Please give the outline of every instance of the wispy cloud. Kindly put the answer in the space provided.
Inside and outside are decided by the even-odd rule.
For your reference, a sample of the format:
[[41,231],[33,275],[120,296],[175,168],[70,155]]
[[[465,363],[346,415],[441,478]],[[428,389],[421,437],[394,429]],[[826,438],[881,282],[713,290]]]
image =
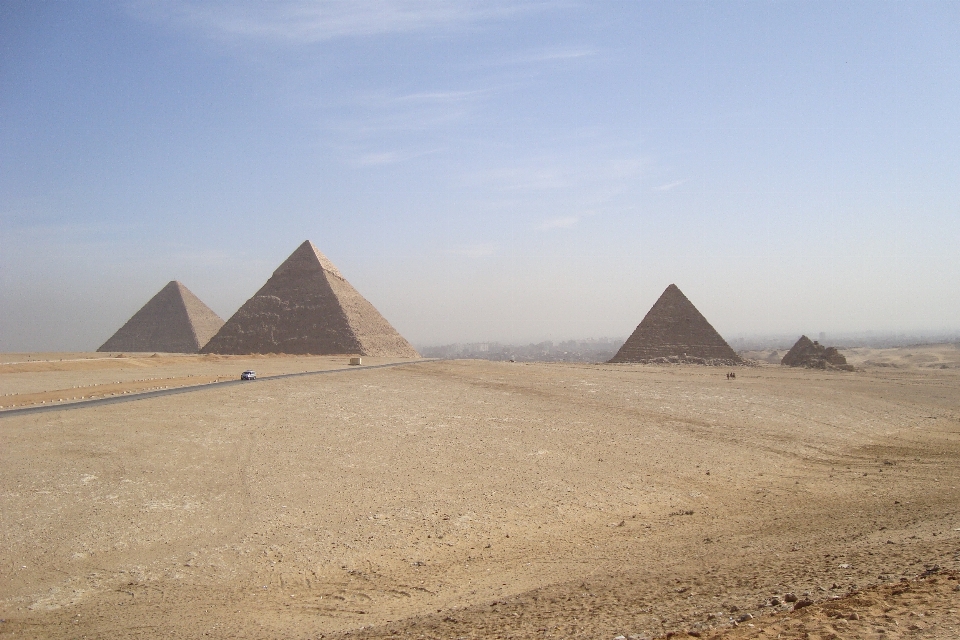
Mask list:
[[505,61],[506,64],[524,64],[557,61],[564,61],[590,57],[598,55],[599,51],[593,48],[572,48],[568,49],[550,49],[510,58]]
[[412,153],[407,153],[395,151],[373,152],[360,155],[352,164],[359,167],[370,167],[400,163],[435,153],[439,152],[439,149],[431,149],[431,150]]
[[449,90],[445,91],[432,91],[410,94],[397,97],[394,100],[398,102],[456,102],[473,99],[486,92],[483,90]]
[[569,228],[575,226],[580,220],[579,216],[566,216],[547,220],[537,226],[537,230],[547,230],[563,228]]
[[464,245],[447,250],[446,253],[453,255],[476,259],[495,255],[497,251],[496,245],[490,244],[475,244],[471,245]]
[[145,19],[176,22],[205,31],[214,36],[282,40],[298,43],[308,43],[339,38],[422,31],[429,29],[465,25],[510,17],[517,14],[542,9],[542,2],[507,0],[279,0],[271,2],[254,0],[130,0],[127,5],[131,13]]
[[525,163],[510,167],[500,167],[480,172],[469,177],[470,182],[486,185],[490,188],[506,192],[535,192],[580,189],[592,186],[597,187],[601,185],[614,186],[618,189],[627,188],[635,183],[649,163],[645,159],[636,157],[608,158],[586,161],[584,157],[607,153],[608,149],[584,147],[581,157],[574,158],[558,156],[528,158]]
[[654,190],[659,191],[668,191],[680,186],[685,183],[685,180],[677,180],[672,182],[666,183],[657,187],[654,187]]
[[541,61],[560,60],[567,60],[593,56],[597,55],[598,51],[594,49],[574,49],[570,50],[556,50],[543,52],[534,59]]
[[[170,262],[179,266],[202,267],[225,266],[236,263],[237,259],[236,255],[228,251],[220,249],[210,249],[190,247],[179,247],[164,255],[163,260]],[[267,261],[250,257],[245,257],[243,264],[249,268],[266,266]]]
[[434,90],[405,94],[398,94],[386,91],[379,91],[340,96],[325,105],[328,114],[323,120],[322,127],[331,133],[360,139],[378,136],[391,132],[400,133],[436,130],[458,125],[478,111],[481,98],[490,91],[484,89],[472,90]]
[[526,166],[528,167],[517,167],[492,169],[481,173],[477,178],[479,182],[489,184],[495,188],[507,191],[551,190],[563,188],[568,185],[569,175],[564,175],[568,170],[549,167]]
[[365,154],[359,157],[355,163],[359,166],[374,166],[392,164],[402,161],[402,155],[396,152],[381,152],[379,153],[371,153]]

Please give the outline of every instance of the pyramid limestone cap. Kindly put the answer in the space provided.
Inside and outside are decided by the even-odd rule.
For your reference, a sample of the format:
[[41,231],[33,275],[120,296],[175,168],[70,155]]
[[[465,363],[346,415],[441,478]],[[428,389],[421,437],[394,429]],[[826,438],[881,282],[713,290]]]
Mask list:
[[335,265],[322,253],[317,248],[310,240],[305,240],[273,273],[274,276],[290,270],[298,270],[311,271],[318,268],[329,273],[342,280],[345,279]]

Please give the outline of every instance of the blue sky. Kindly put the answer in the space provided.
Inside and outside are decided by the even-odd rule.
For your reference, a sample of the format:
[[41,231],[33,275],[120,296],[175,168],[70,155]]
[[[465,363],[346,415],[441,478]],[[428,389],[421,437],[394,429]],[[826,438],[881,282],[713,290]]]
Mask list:
[[960,330],[960,2],[577,2],[415,0],[32,3],[4,0],[0,13],[0,350],[93,350],[169,280],[178,279],[227,319],[304,239],[311,239],[408,339],[418,345],[490,340],[513,342],[628,335],[667,284],[676,283],[724,335]]

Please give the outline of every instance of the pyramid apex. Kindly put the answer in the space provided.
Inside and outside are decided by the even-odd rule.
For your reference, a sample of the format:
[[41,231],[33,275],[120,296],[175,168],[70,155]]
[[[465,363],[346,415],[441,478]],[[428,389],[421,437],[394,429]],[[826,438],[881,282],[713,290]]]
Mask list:
[[308,239],[303,242],[274,272],[274,275],[292,268],[309,269],[317,267],[341,279],[345,279],[334,264]]
[[192,292],[181,282],[178,280],[170,280],[161,290],[161,292],[168,292],[174,295],[178,295],[185,300],[188,296],[193,296]]
[[676,284],[669,284],[664,290],[658,299],[657,303],[670,304],[679,304],[684,305],[688,304],[692,305],[689,300]]

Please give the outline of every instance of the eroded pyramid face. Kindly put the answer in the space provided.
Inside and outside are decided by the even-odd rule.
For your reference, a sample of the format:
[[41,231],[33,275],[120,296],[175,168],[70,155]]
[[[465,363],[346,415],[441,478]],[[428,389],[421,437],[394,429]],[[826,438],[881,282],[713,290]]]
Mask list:
[[197,353],[222,326],[225,322],[183,285],[176,281],[171,281],[150,300],[97,350],[101,352],[144,352]]
[[266,353],[305,354],[354,354],[371,356],[420,357],[411,345],[384,319],[382,315],[347,282],[336,268],[310,241],[306,241],[279,266],[264,286],[237,311],[203,349],[203,353],[238,354]]
[[797,367],[820,368],[838,368],[846,370],[854,370],[847,363],[846,358],[840,353],[836,347],[827,347],[809,339],[806,335],[802,335],[781,361],[782,365]]
[[720,363],[740,363],[741,359],[680,290],[676,285],[670,284],[610,362],[648,362],[666,358],[674,358],[683,361],[710,361]]

